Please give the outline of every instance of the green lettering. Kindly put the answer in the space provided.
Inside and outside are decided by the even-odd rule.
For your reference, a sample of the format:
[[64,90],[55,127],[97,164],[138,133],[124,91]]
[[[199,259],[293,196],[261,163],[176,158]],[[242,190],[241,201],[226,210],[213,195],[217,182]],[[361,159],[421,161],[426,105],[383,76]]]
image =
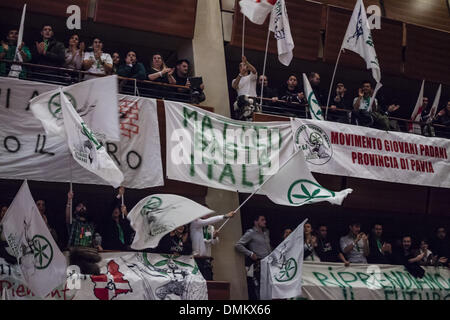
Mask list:
[[[357,277],[355,274],[348,272],[339,272],[337,273],[342,281],[350,288],[352,288],[352,286],[348,283],[351,283],[357,281],[358,278]],[[351,276],[351,279],[346,279],[342,276],[347,275]]]
[[385,300],[392,300],[388,297],[390,297],[390,295],[394,295],[395,299],[393,300],[397,300],[397,292],[393,290],[384,290]]
[[[450,286],[447,282],[440,274],[436,273],[435,276],[435,278],[438,284],[439,283],[442,287],[442,288],[446,290],[450,290]],[[442,281],[442,282],[440,281],[441,279]],[[441,284],[443,283],[444,285]]]
[[234,177],[232,169],[230,164],[225,164],[225,165],[219,179],[219,182],[222,183],[222,182],[225,177],[229,177],[231,180],[232,184],[235,184],[235,177]]
[[193,110],[191,113],[190,110],[188,108],[184,107],[183,108],[183,116],[184,118],[183,123],[184,127],[188,127],[188,119],[192,118],[193,117],[195,122],[197,121],[198,117],[197,111]]
[[190,170],[190,174],[191,176],[195,176],[195,171],[194,158],[194,154],[191,154],[190,159],[191,159]]
[[396,278],[395,279],[391,278],[391,276],[389,274],[385,273],[383,273],[384,277],[389,281],[394,289],[401,288],[399,289],[403,289],[403,287],[401,283],[398,279],[395,274],[392,275]]
[[211,181],[213,178],[213,166],[212,164],[208,164],[207,167],[207,176]]
[[339,285],[336,284],[331,281],[330,282],[328,276],[322,273],[318,272],[312,272],[312,273],[317,280],[324,286],[326,287],[330,286],[334,287]]
[[247,181],[246,176],[247,175],[246,172],[246,165],[244,164],[242,164],[242,185],[245,186],[252,187],[255,185],[251,182]]

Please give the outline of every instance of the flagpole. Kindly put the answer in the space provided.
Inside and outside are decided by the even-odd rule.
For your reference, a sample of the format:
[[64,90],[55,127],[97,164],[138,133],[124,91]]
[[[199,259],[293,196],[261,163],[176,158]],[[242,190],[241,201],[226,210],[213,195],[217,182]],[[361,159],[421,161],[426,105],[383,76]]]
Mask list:
[[[121,205],[124,206],[124,192],[121,196]],[[124,213],[122,211],[122,218],[125,219]]]
[[[238,208],[234,210],[233,211],[233,212],[237,212],[240,208],[244,206],[244,204],[258,192],[266,182],[268,182],[272,177],[276,175],[277,174],[274,174],[268,177],[250,196],[247,197],[242,204],[240,204]],[[288,159],[287,161],[283,163],[283,165],[277,170],[279,171],[299,152],[301,151],[301,148],[300,148],[292,154]],[[223,228],[230,218],[226,218],[228,219],[218,228],[217,232],[221,232],[219,231]]]
[[244,56],[244,52],[245,36],[245,18],[246,18],[244,14],[243,13],[243,18],[242,35],[242,46],[241,44],[242,52],[241,57]]
[[333,85],[337,68],[340,58],[342,51],[342,47],[341,45],[337,59],[334,70],[330,86],[328,95],[326,107],[325,120],[327,120],[328,108],[330,100],[331,94],[332,88],[333,90]]
[[[70,192],[72,193],[72,197],[73,196],[73,192],[72,177],[72,156],[70,152],[69,153],[69,159],[70,177]],[[69,204],[70,216],[70,224],[72,224],[72,220],[73,204],[73,197],[70,200]]]
[[[261,109],[262,110],[263,91],[264,89],[264,80],[266,68],[267,57],[269,40],[270,38],[270,29],[268,28],[267,38],[266,43],[264,61],[263,68],[263,72],[262,76],[263,80],[263,83],[260,83],[261,87],[260,103]],[[259,79],[258,80],[259,82]]]

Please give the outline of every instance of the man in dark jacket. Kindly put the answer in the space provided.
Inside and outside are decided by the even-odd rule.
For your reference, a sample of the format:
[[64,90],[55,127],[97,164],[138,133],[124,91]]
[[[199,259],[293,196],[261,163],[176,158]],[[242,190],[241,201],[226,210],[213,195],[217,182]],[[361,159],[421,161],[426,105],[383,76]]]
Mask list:
[[390,257],[392,253],[392,245],[384,241],[383,236],[383,227],[381,223],[377,223],[373,225],[371,237],[370,235],[369,240],[369,256],[367,257],[368,263],[381,264],[390,264]]
[[117,75],[129,78],[134,78],[140,80],[146,80],[146,70],[143,64],[142,63],[137,61],[137,57],[135,52],[133,51],[129,51],[125,59],[125,64],[123,64],[118,68]]
[[65,48],[63,43],[58,41],[54,39],[54,33],[51,26],[45,25],[42,29],[41,33],[42,37],[42,42],[36,42],[36,47],[37,55],[33,55],[34,60],[35,58],[35,63],[43,65],[58,67],[63,67],[65,60]]

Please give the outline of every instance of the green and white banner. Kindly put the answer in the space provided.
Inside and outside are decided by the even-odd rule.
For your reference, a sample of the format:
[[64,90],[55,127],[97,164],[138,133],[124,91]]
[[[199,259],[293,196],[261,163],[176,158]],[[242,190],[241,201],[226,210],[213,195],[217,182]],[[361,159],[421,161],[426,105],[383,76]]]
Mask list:
[[291,122],[295,147],[303,150],[310,171],[319,173],[368,179],[390,182],[428,186],[450,188],[450,139],[426,137],[401,132],[383,131],[365,127],[326,121],[292,118]]
[[303,265],[302,286],[302,298],[313,300],[450,300],[450,269],[442,267],[423,267],[426,271],[423,278],[414,278],[403,266],[383,265],[371,265],[353,264],[347,267],[339,263],[318,263],[305,261]]
[[[101,253],[102,259],[99,263],[100,275],[89,275],[79,274],[76,266],[68,266],[67,271],[67,281],[50,292],[44,299],[49,300],[208,300],[207,285],[194,260],[191,256],[183,256],[175,257],[157,254],[120,252],[121,253]],[[26,286],[19,268],[15,265],[8,264],[4,259],[0,257],[0,300],[17,300],[40,299]]]
[[[70,182],[70,165],[72,161],[72,179],[74,183],[99,184],[108,184],[104,180],[86,170],[72,160],[65,137],[53,136],[48,136],[39,120],[35,118],[29,107],[29,100],[42,93],[56,89],[55,85],[16,79],[0,77],[0,179],[25,179],[41,181],[62,182]],[[111,110],[111,114],[115,113],[119,120],[120,143],[98,138],[111,158],[124,175],[123,186],[131,188],[146,188],[164,185],[162,169],[161,152],[157,114],[156,100],[118,94],[117,99],[119,109],[116,113]],[[61,107],[58,94],[48,104],[49,110],[56,110]],[[75,98],[78,108],[83,108],[84,102]],[[73,99],[68,100],[74,103]]]
[[136,250],[140,250],[157,247],[160,240],[163,236],[174,230],[178,227],[185,225],[197,219],[213,212],[212,210],[197,203],[187,198],[181,196],[170,194],[154,194],[139,201],[127,216],[131,225],[136,232],[131,247]]
[[167,178],[174,180],[178,180],[220,189],[250,193],[256,190],[268,176],[277,172],[279,167],[293,154],[292,133],[289,122],[253,122],[237,121],[184,103],[165,101],[167,154],[166,158]]

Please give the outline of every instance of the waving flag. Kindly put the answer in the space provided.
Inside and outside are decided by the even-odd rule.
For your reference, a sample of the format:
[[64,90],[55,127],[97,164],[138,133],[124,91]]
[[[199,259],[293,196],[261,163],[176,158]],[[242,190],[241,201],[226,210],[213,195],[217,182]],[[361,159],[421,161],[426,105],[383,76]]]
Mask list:
[[321,186],[312,175],[306,163],[303,152],[300,148],[280,169],[275,175],[271,176],[261,188],[266,196],[272,201],[277,204],[289,206],[299,206],[326,201],[335,204],[340,205],[349,193],[353,191],[352,189],[347,189],[337,192],[331,191]]
[[434,98],[433,104],[430,111],[430,116],[428,119],[428,123],[431,123],[436,113],[439,103],[441,95],[442,85],[440,84],[436,93],[435,100]]
[[4,234],[9,246],[17,259],[24,279],[27,285],[37,296],[44,297],[48,294],[55,288],[65,282],[66,278],[66,270],[67,266],[65,257],[59,249],[55,242],[38,210],[30,192],[27,181],[24,181],[19,191],[13,201],[2,221]]
[[[419,122],[420,120],[421,114],[423,110],[423,104],[424,86],[425,80],[423,80],[422,83],[418,98],[412,114],[411,116],[411,120]],[[408,123],[408,131],[411,133],[421,134],[421,128],[419,124],[413,123]]]
[[120,186],[124,178],[122,173],[107,153],[105,147],[101,145],[95,135],[87,126],[83,121],[63,92],[60,87],[61,106],[69,149],[73,156],[76,162],[86,169],[102,178],[116,188]]
[[[24,23],[26,11],[26,4],[24,4],[21,20],[18,37],[14,59],[14,61],[23,62],[23,60],[22,56],[19,51],[19,47],[20,47],[23,41]],[[18,78],[22,70],[22,66],[21,65],[13,64],[11,67],[10,71],[8,76]]]
[[302,280],[302,270],[304,251],[304,225],[307,220],[305,220],[270,254],[261,260],[261,284],[260,295],[262,300],[279,299],[287,299],[301,296]]
[[347,49],[353,51],[361,56],[366,61],[367,69],[372,69],[373,78],[379,83],[381,79],[381,73],[378,59],[376,54],[373,40],[368,22],[365,8],[362,0],[358,0],[355,7],[346,32],[341,49]]
[[252,22],[259,25],[263,24],[268,14],[270,14],[274,5],[277,0],[240,0],[239,3],[241,10],[242,14],[244,15]]
[[269,27],[270,31],[274,32],[274,36],[277,41],[277,45],[278,55],[279,61],[284,65],[288,66],[293,58],[293,52],[294,44],[291,33],[290,28],[285,1],[286,0],[278,0],[273,7],[271,15]]
[[142,250],[148,248],[155,248],[163,236],[181,226],[189,223],[214,211],[202,206],[191,200],[177,195],[165,194],[155,194],[142,199],[131,211],[127,217],[130,221],[131,226],[136,232],[133,242],[131,247],[136,250]]
[[311,114],[311,118],[315,120],[324,120],[321,107],[318,102],[317,98],[316,98],[309,81],[306,75],[303,73],[304,94],[305,93],[308,102],[309,108],[309,110]]
[[[86,124],[94,131],[98,138],[110,141],[120,141],[119,118],[119,111],[117,95],[117,76],[115,75],[81,82],[64,88],[65,95]],[[45,130],[48,135],[58,135],[64,137],[65,133],[61,108],[61,100],[59,94],[59,89],[46,92],[30,100],[30,108],[36,118],[40,120]]]

